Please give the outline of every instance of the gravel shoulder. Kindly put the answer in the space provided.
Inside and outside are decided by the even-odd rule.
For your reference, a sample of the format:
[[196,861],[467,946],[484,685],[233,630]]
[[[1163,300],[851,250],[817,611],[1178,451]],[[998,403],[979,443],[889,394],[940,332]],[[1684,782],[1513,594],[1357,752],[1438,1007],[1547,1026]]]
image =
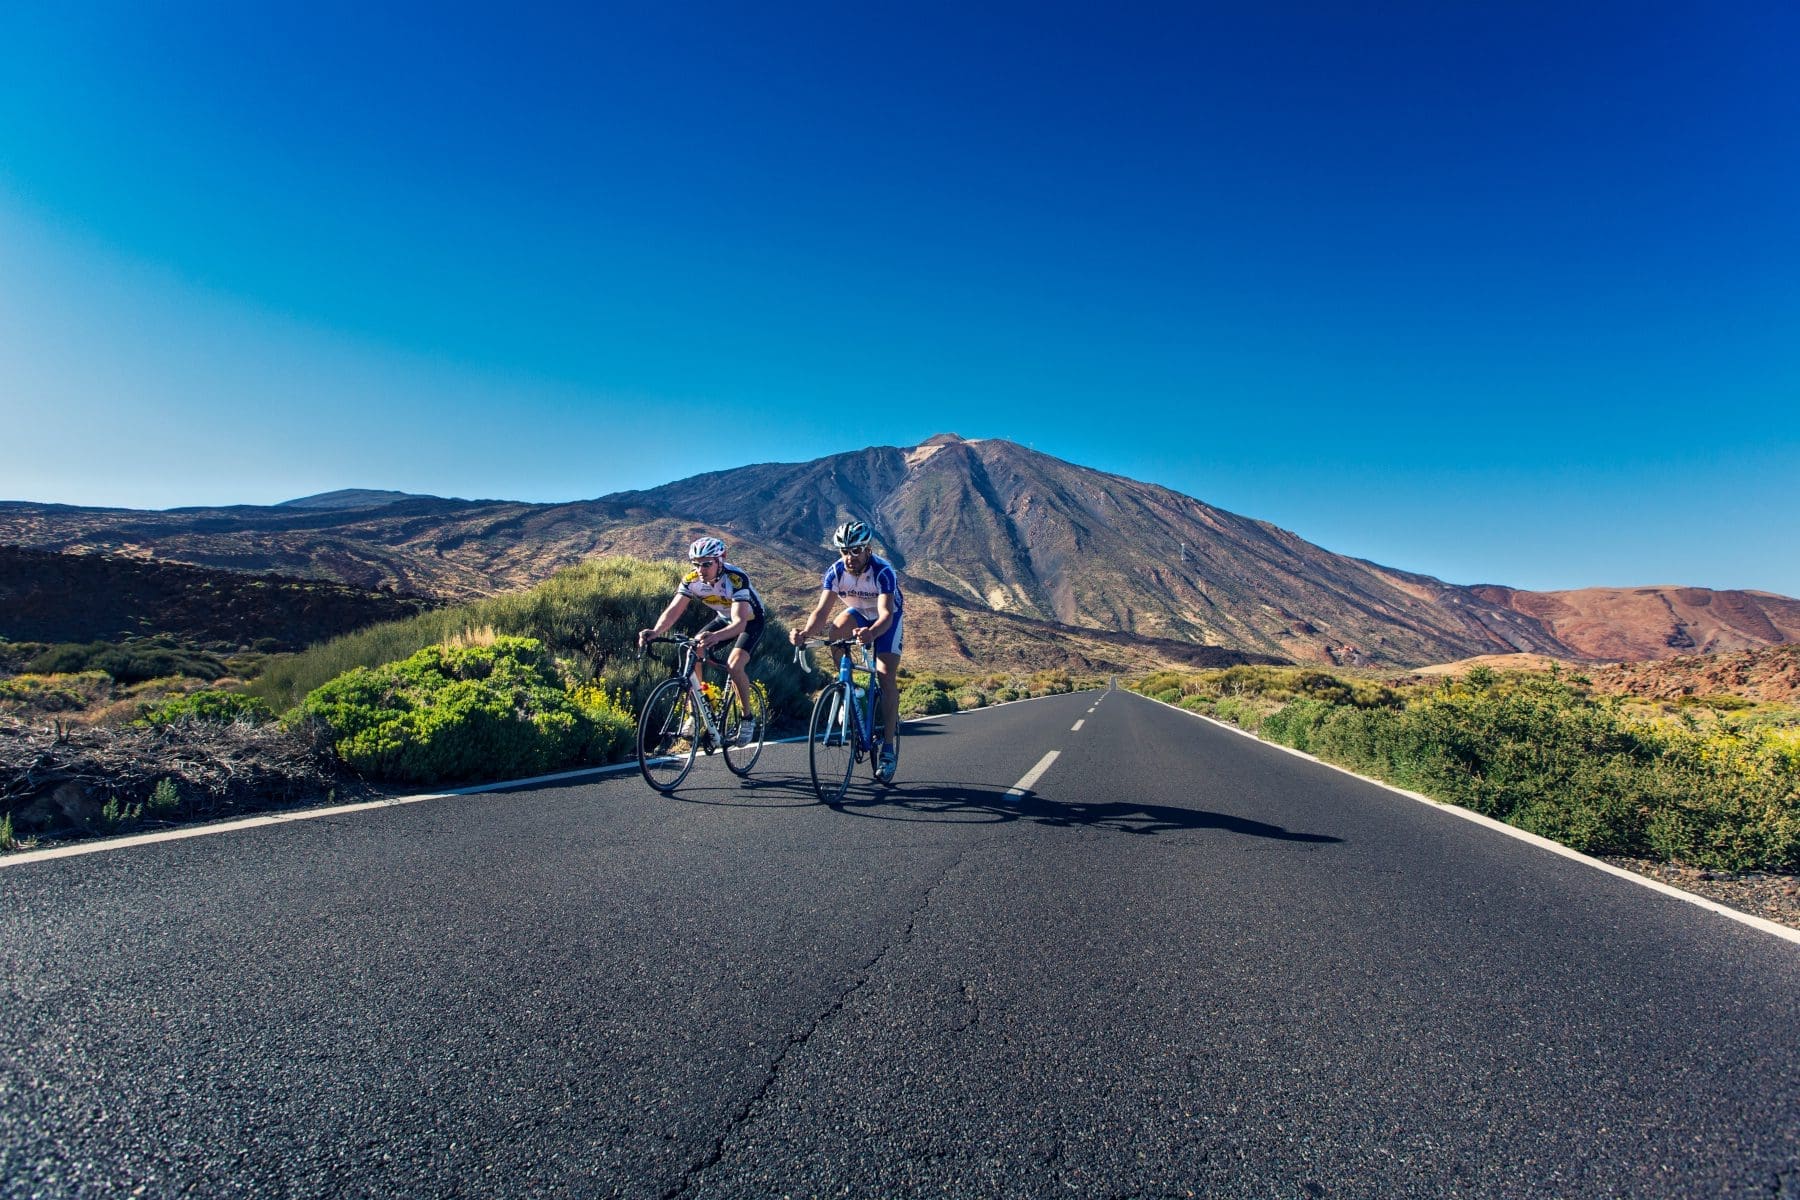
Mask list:
[[1800,930],[1800,875],[1706,870],[1643,859],[1618,856],[1597,856],[1608,863],[1755,916]]

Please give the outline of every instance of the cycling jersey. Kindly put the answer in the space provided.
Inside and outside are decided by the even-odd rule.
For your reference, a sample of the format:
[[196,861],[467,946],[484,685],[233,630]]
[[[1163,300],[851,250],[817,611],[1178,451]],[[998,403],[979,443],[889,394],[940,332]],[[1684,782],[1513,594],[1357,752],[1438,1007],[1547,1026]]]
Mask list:
[[684,578],[677,591],[679,595],[699,600],[708,605],[721,615],[728,616],[734,602],[743,601],[751,605],[753,621],[764,618],[764,607],[760,597],[750,583],[747,574],[735,566],[724,564],[716,580],[710,584],[705,582],[698,569],[690,571]]
[[871,621],[878,619],[878,595],[885,594],[892,596],[892,608],[897,618],[902,611],[903,602],[896,572],[891,564],[881,557],[872,555],[861,573],[851,573],[841,557],[824,573],[822,581],[823,589],[834,593],[848,606]]

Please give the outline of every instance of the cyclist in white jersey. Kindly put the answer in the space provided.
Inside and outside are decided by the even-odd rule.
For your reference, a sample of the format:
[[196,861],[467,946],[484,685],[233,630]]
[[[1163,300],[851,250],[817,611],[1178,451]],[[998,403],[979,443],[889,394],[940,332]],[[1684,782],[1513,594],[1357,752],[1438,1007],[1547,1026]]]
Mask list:
[[[834,640],[852,636],[873,650],[881,688],[883,737],[879,767],[890,779],[896,766],[899,693],[897,674],[903,642],[903,599],[894,566],[872,552],[872,532],[862,521],[851,520],[837,527],[833,540],[841,555],[823,575],[821,592],[815,608],[802,625],[789,634],[795,646],[814,635],[814,630],[826,623]],[[827,621],[827,614],[835,599],[843,601],[844,610]]]
[[[751,655],[765,628],[764,604],[743,570],[725,561],[726,545],[717,537],[702,537],[691,544],[688,555],[693,569],[684,578],[653,628],[640,630],[638,641],[640,650],[651,638],[661,636],[671,629],[695,599],[715,613],[713,620],[697,635],[701,657],[711,646],[736,640],[726,662],[742,713],[753,713],[747,670]],[[756,740],[755,721],[745,718],[740,727],[739,742],[746,745]],[[696,682],[704,682],[698,656],[695,665]]]

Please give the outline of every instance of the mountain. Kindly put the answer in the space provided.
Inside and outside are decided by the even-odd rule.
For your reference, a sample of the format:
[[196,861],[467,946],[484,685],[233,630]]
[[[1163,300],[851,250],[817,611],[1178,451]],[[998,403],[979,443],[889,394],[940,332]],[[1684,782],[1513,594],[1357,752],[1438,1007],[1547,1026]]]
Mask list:
[[276,507],[315,509],[346,509],[378,507],[405,500],[439,498],[424,495],[385,490],[359,489],[343,489],[280,502]]
[[246,507],[155,512],[0,503],[0,542],[170,558],[234,570],[271,571],[460,599],[530,584],[564,565],[603,553],[673,558],[699,532],[720,531],[780,614],[792,619],[809,606],[834,526],[851,515],[869,520],[906,581],[912,662],[962,668],[1067,664],[1086,669],[1131,669],[1160,662],[1290,661],[1416,665],[1497,653],[1531,652],[1572,659],[1639,658],[1800,640],[1800,601],[1765,593],[1667,587],[1536,593],[1496,586],[1465,587],[1332,553],[1271,524],[1227,512],[1168,489],[1070,464],[1011,442],[943,434],[914,447],[872,447],[800,463],[757,464],[581,502],[551,505],[406,497],[369,507]]

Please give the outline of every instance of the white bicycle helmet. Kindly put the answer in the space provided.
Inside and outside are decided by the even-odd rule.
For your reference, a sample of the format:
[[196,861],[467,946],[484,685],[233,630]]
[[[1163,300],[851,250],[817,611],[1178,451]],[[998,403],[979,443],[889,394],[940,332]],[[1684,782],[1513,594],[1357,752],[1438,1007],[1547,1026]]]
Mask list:
[[834,533],[833,540],[834,546],[842,551],[868,545],[872,540],[872,532],[865,523],[857,520],[850,520],[838,526]]
[[689,547],[688,556],[691,562],[697,562],[704,559],[718,559],[722,561],[726,554],[725,542],[715,537],[707,536],[695,540]]

